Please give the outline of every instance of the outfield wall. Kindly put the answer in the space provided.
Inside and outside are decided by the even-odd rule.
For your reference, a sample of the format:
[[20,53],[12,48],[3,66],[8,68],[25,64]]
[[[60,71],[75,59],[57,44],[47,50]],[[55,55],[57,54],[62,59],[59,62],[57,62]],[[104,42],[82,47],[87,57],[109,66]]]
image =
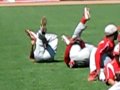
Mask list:
[[86,4],[84,5],[89,4],[120,4],[120,0],[82,0],[78,1],[78,0],[77,1],[73,0],[75,1],[69,0],[71,1],[66,0],[68,1],[54,0],[10,0],[12,1],[4,0],[0,0],[0,6],[39,6],[54,5],[75,5],[79,4],[77,5],[82,4]]
[[27,2],[48,2],[57,1],[61,1],[59,0],[0,0],[1,3],[9,3],[20,2],[24,2],[22,3]]
[[12,3],[16,2],[14,3],[19,2],[24,2],[22,3],[27,2],[50,2],[63,1],[120,1],[120,0],[0,0],[0,3]]

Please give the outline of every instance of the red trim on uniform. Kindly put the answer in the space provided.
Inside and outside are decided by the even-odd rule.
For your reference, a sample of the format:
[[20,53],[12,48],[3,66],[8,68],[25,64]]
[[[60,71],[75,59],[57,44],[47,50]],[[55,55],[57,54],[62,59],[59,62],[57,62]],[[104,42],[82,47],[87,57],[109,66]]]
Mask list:
[[79,21],[84,24],[87,22],[87,21],[84,16],[83,16],[81,20]]
[[[75,44],[70,44],[68,45],[67,45],[65,50],[64,57],[64,62],[65,62],[67,66],[69,66],[70,58],[69,56],[72,45],[73,45]],[[79,41],[79,44],[81,48],[84,48],[85,46],[85,44],[83,40],[76,40]]]
[[110,39],[106,38],[104,38],[99,44],[97,48],[97,50],[95,54],[95,61],[97,70],[100,70],[100,68],[102,57],[104,54],[108,54],[112,59],[113,55],[113,50],[115,45],[113,40],[112,42]]
[[72,46],[72,44],[70,44],[66,46],[66,49],[64,55],[64,62],[65,62],[67,66],[69,66],[70,58],[69,56],[70,50]]

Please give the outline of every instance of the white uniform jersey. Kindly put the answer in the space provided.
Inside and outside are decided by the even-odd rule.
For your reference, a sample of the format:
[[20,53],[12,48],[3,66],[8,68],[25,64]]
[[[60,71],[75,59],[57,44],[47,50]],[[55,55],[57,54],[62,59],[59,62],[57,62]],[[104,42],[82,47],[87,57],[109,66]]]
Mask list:
[[36,61],[47,60],[54,59],[54,55],[55,55],[58,43],[58,40],[57,35],[53,34],[45,34],[45,38],[46,38],[48,42],[48,46],[46,47],[45,48],[42,41],[39,37],[39,34],[41,34],[41,30],[39,30],[36,35],[37,37],[35,38],[37,38],[36,42],[36,46],[34,52],[34,56]]

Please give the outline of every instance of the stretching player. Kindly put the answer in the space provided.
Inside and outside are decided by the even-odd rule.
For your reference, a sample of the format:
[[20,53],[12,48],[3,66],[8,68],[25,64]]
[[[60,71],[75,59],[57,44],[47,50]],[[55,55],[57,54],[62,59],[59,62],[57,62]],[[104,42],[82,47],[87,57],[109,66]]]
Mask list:
[[110,61],[113,59],[113,50],[115,45],[114,41],[117,39],[118,33],[118,28],[117,26],[113,24],[110,24],[105,27],[105,31],[103,32],[105,32],[105,36],[103,40],[99,43],[97,48],[95,52],[94,51],[95,55],[95,59],[91,60],[93,59],[90,59],[90,72],[89,76],[88,81],[93,81],[97,79],[95,78],[99,76],[99,80],[105,81],[103,80],[105,80],[105,76],[103,70],[104,66]]
[[90,44],[84,42],[81,38],[82,31],[84,31],[86,27],[85,24],[90,18],[89,8],[85,7],[84,9],[84,13],[82,18],[75,29],[75,30],[72,37],[70,38],[69,38],[64,35],[63,34],[62,38],[66,44],[66,48],[64,56],[64,60],[67,66],[71,68],[78,67],[82,67],[87,66],[89,65],[89,61],[90,55],[92,50],[96,48],[96,47]]
[[57,35],[53,34],[50,34],[46,33],[47,28],[46,27],[47,21],[46,17],[42,17],[41,22],[41,26],[39,31],[38,29],[38,32],[36,34],[30,30],[28,29],[27,28],[26,32],[30,38],[31,40],[31,44],[32,48],[31,46],[30,58],[34,59],[35,62],[43,61],[48,60],[48,61],[50,60],[54,60],[54,56],[55,56],[58,43],[58,40]]

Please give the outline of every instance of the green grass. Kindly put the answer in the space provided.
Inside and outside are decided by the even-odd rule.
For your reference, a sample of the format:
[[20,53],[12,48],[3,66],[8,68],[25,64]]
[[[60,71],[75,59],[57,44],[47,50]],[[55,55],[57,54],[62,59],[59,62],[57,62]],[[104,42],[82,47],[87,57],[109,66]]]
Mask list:
[[[63,59],[65,45],[61,40],[60,36],[63,34],[70,35],[72,35],[74,29],[79,21],[80,17],[82,16],[82,12],[85,5],[71,5],[67,6],[63,5],[64,6],[51,6],[19,7],[0,7],[0,12],[1,10],[0,17],[0,52],[0,90],[99,90],[107,90],[108,86],[107,86],[103,83],[98,81],[92,82],[88,82],[87,79],[89,71],[89,68],[84,68],[70,69],[64,64]],[[48,32],[56,33],[57,34],[59,38],[59,42],[57,54],[55,58],[55,60],[59,62],[49,63],[43,63],[35,64],[29,61],[28,54],[29,56],[30,45],[30,41],[28,37],[26,35],[24,31],[27,27],[28,28],[36,32],[39,27],[40,23],[40,18],[45,15],[47,17],[48,21]],[[90,42],[95,45],[102,39],[104,35],[103,31],[106,24],[113,22],[113,23],[118,24],[120,23],[119,16],[120,18],[120,13],[118,10],[120,6],[119,4],[113,5],[112,4],[108,5],[102,4],[104,5],[89,5],[87,6],[91,8],[91,14],[92,18],[91,19],[87,24],[88,25],[88,29],[82,34],[82,38],[86,41]]]

